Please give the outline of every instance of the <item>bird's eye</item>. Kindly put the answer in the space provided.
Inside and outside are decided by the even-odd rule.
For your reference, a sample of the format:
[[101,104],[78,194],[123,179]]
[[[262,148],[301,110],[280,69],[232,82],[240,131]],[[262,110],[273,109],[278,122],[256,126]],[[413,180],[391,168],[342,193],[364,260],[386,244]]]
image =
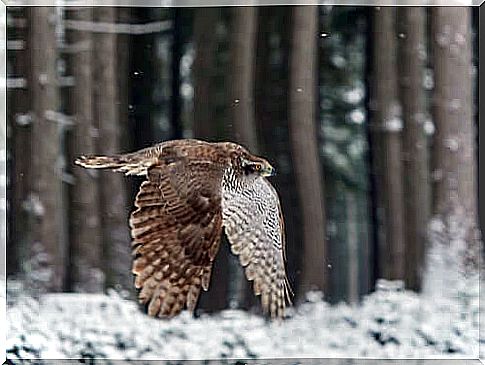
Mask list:
[[261,165],[257,164],[256,166],[255,164],[255,170],[257,171],[261,170]]

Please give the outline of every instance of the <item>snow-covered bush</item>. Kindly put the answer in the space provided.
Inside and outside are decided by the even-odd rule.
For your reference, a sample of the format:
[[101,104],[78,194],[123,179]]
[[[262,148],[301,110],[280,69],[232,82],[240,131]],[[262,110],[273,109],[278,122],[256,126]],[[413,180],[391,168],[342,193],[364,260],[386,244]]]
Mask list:
[[307,302],[290,311],[290,317],[282,322],[270,322],[261,317],[238,310],[227,310],[215,315],[192,318],[187,312],[169,321],[150,318],[141,312],[135,302],[124,299],[113,291],[109,295],[79,294],[44,294],[38,301],[26,296],[17,298],[8,308],[8,334],[7,349],[9,358],[48,358],[153,359],[197,359],[345,357],[374,357],[397,358],[476,357],[478,353],[478,302],[475,295],[478,283],[469,281],[467,295],[475,298],[470,301],[448,298],[437,301],[403,289],[402,283],[380,280],[375,292],[365,297],[361,305],[350,306],[346,304],[331,306],[316,295],[309,295]]

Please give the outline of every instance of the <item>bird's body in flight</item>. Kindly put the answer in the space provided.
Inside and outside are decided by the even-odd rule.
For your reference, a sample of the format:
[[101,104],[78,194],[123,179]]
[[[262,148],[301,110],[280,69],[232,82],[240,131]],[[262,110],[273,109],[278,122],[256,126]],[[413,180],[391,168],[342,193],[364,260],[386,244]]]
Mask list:
[[256,295],[261,295],[263,309],[273,316],[283,317],[290,290],[285,270],[285,249],[284,224],[278,195],[266,178],[274,174],[274,168],[264,159],[253,155],[241,146],[230,142],[212,143],[191,139],[164,142],[136,152],[111,156],[82,156],[74,162],[86,168],[105,168],[131,175],[146,176],[147,180],[141,184],[129,222],[131,230],[134,258],[132,270],[136,276],[135,285],[139,290],[139,301],[147,305],[148,314],[167,318],[176,315],[185,308],[194,311],[201,288],[208,290],[213,262],[218,251],[223,226],[230,243],[232,252],[238,255],[248,280],[253,281],[253,288]]

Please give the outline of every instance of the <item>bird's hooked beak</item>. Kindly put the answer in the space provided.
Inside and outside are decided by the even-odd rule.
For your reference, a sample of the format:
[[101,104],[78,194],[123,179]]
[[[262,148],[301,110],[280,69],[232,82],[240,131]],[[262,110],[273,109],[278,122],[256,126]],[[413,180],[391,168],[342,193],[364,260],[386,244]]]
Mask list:
[[276,175],[276,171],[275,168],[268,163],[267,162],[264,166],[262,171],[261,172],[261,176],[268,177]]

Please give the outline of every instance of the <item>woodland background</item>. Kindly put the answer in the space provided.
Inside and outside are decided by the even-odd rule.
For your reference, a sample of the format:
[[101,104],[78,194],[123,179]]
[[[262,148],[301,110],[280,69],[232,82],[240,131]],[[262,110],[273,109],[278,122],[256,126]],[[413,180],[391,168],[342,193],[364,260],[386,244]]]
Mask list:
[[[128,217],[139,181],[109,172],[90,172],[72,165],[76,155],[93,153],[108,154],[135,150],[169,139],[194,137],[212,141],[233,140],[266,157],[276,168],[279,174],[271,179],[280,195],[286,224],[288,274],[298,302],[310,290],[323,290],[325,301],[357,303],[362,296],[374,290],[377,279],[403,280],[405,288],[420,292],[429,244],[427,227],[432,218],[459,215],[467,238],[467,253],[461,259],[466,268],[478,260],[477,225],[478,210],[477,157],[477,40],[478,12],[469,8],[414,8],[326,6],[196,8],[93,8],[65,7],[8,8],[7,75],[8,106],[7,143],[8,192],[7,278],[21,280],[31,293],[60,292],[100,293],[111,287],[133,298]],[[202,293],[198,313],[238,307],[258,309],[237,261],[222,244],[208,293]],[[444,244],[452,242],[444,229]]]

